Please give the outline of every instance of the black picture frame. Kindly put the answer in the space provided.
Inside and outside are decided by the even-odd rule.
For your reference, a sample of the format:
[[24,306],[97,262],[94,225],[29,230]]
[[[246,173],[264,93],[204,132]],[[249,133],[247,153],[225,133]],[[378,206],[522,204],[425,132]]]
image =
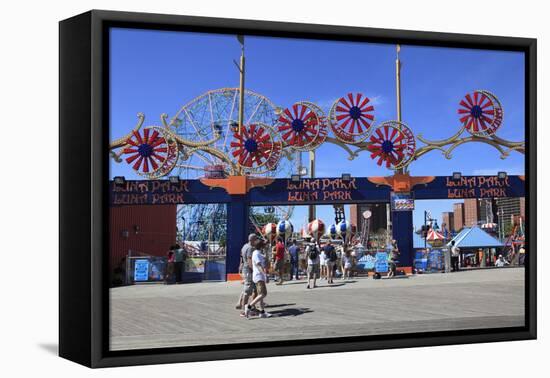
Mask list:
[[[60,195],[59,306],[59,356],[90,367],[102,367],[227,359],[411,347],[534,339],[537,335],[536,286],[537,247],[536,224],[536,39],[336,26],[153,14],[93,10],[60,22],[59,110],[60,116]],[[193,31],[316,39],[394,43],[479,49],[520,51],[525,53],[525,89],[526,191],[527,233],[529,242],[529,259],[526,267],[525,306],[526,327],[407,334],[403,335],[363,336],[316,340],[293,340],[273,342],[112,352],[108,350],[108,297],[106,255],[108,248],[108,199],[108,82],[108,29],[113,26],[146,29]]]

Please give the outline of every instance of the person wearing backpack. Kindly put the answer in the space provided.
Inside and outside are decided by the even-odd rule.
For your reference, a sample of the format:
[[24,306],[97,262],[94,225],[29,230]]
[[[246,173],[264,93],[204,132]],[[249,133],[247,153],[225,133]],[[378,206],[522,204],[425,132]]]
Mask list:
[[316,244],[308,246],[307,253],[307,259],[308,263],[307,270],[307,278],[308,280],[307,289],[316,288],[316,281],[320,271],[320,263],[319,250]]
[[333,284],[334,268],[338,259],[338,257],[336,251],[330,240],[325,244],[323,248],[326,255],[327,261],[327,281],[329,284]]

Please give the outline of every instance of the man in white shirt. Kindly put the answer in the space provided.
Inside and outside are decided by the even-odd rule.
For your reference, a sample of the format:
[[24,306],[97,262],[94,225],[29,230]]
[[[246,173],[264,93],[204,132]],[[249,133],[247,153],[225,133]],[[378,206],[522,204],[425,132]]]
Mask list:
[[510,264],[505,260],[502,255],[499,255],[497,261],[495,262],[495,266],[498,267],[503,267]]
[[259,238],[254,245],[255,250],[252,255],[252,279],[256,287],[257,295],[245,308],[244,314],[246,318],[248,318],[252,309],[252,306],[258,304],[260,309],[260,318],[267,318],[273,316],[264,310],[264,301],[263,301],[267,294],[266,279],[267,281],[266,266],[266,258],[263,253],[263,249],[265,248],[265,242]]
[[455,240],[451,241],[451,259],[452,271],[455,272],[459,271],[459,260],[460,250],[455,244]]

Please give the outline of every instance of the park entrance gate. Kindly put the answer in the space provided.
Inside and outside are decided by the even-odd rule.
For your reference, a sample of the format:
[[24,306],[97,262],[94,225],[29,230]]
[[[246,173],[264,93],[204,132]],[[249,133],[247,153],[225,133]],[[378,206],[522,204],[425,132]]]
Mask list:
[[[237,279],[240,260],[240,250],[246,240],[250,225],[249,212],[251,206],[294,205],[309,205],[383,203],[404,199],[410,202],[416,200],[521,197],[525,196],[525,176],[463,176],[459,177],[447,176],[425,176],[417,177],[406,174],[396,173],[391,176],[378,177],[324,178],[302,178],[298,180],[286,179],[258,178],[246,176],[235,176],[224,178],[206,178],[194,180],[140,180],[116,182],[110,181],[110,206],[162,205],[222,203],[227,205],[226,250],[226,279]],[[413,246],[413,218],[411,209],[403,211],[392,205],[392,233],[401,252],[401,266],[412,266],[414,257]]]

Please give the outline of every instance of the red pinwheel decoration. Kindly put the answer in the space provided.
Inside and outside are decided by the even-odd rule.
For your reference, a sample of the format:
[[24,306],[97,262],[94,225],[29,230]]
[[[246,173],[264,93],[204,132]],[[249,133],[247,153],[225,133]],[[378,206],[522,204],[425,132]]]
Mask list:
[[129,164],[133,163],[132,168],[138,172],[148,173],[156,171],[167,159],[168,155],[168,146],[166,140],[157,130],[153,130],[146,127],[141,135],[138,131],[133,131],[133,135],[127,140],[128,147],[124,148],[123,153],[129,155],[125,160]]
[[460,101],[460,107],[457,112],[460,116],[460,121],[471,134],[480,136],[484,135],[488,136],[494,134],[500,126],[502,122],[502,109],[496,98],[488,92],[482,91],[474,91],[473,94],[466,94],[464,98]]
[[274,147],[273,138],[268,129],[261,125],[252,124],[248,126],[243,125],[241,133],[240,135],[238,132],[234,133],[234,139],[230,144],[232,151],[232,155],[237,159],[237,163],[242,167],[247,168],[256,168],[262,166],[268,162],[273,151]]
[[382,124],[376,128],[370,138],[370,144],[368,148],[371,153],[371,158],[377,161],[377,164],[380,166],[385,162],[387,168],[391,167],[395,169],[404,166],[414,155],[416,144],[414,136],[409,128],[405,125],[396,121],[389,121]]
[[368,135],[374,119],[374,105],[369,105],[370,99],[360,93],[348,93],[347,96],[341,97],[333,106],[331,110],[332,116],[330,117],[332,121],[331,126],[336,136],[344,142],[355,143],[362,141]]
[[293,105],[292,108],[285,109],[280,116],[278,122],[278,129],[284,142],[289,145],[297,149],[306,149],[318,136],[320,128],[320,123],[317,114],[306,106],[298,103]]

